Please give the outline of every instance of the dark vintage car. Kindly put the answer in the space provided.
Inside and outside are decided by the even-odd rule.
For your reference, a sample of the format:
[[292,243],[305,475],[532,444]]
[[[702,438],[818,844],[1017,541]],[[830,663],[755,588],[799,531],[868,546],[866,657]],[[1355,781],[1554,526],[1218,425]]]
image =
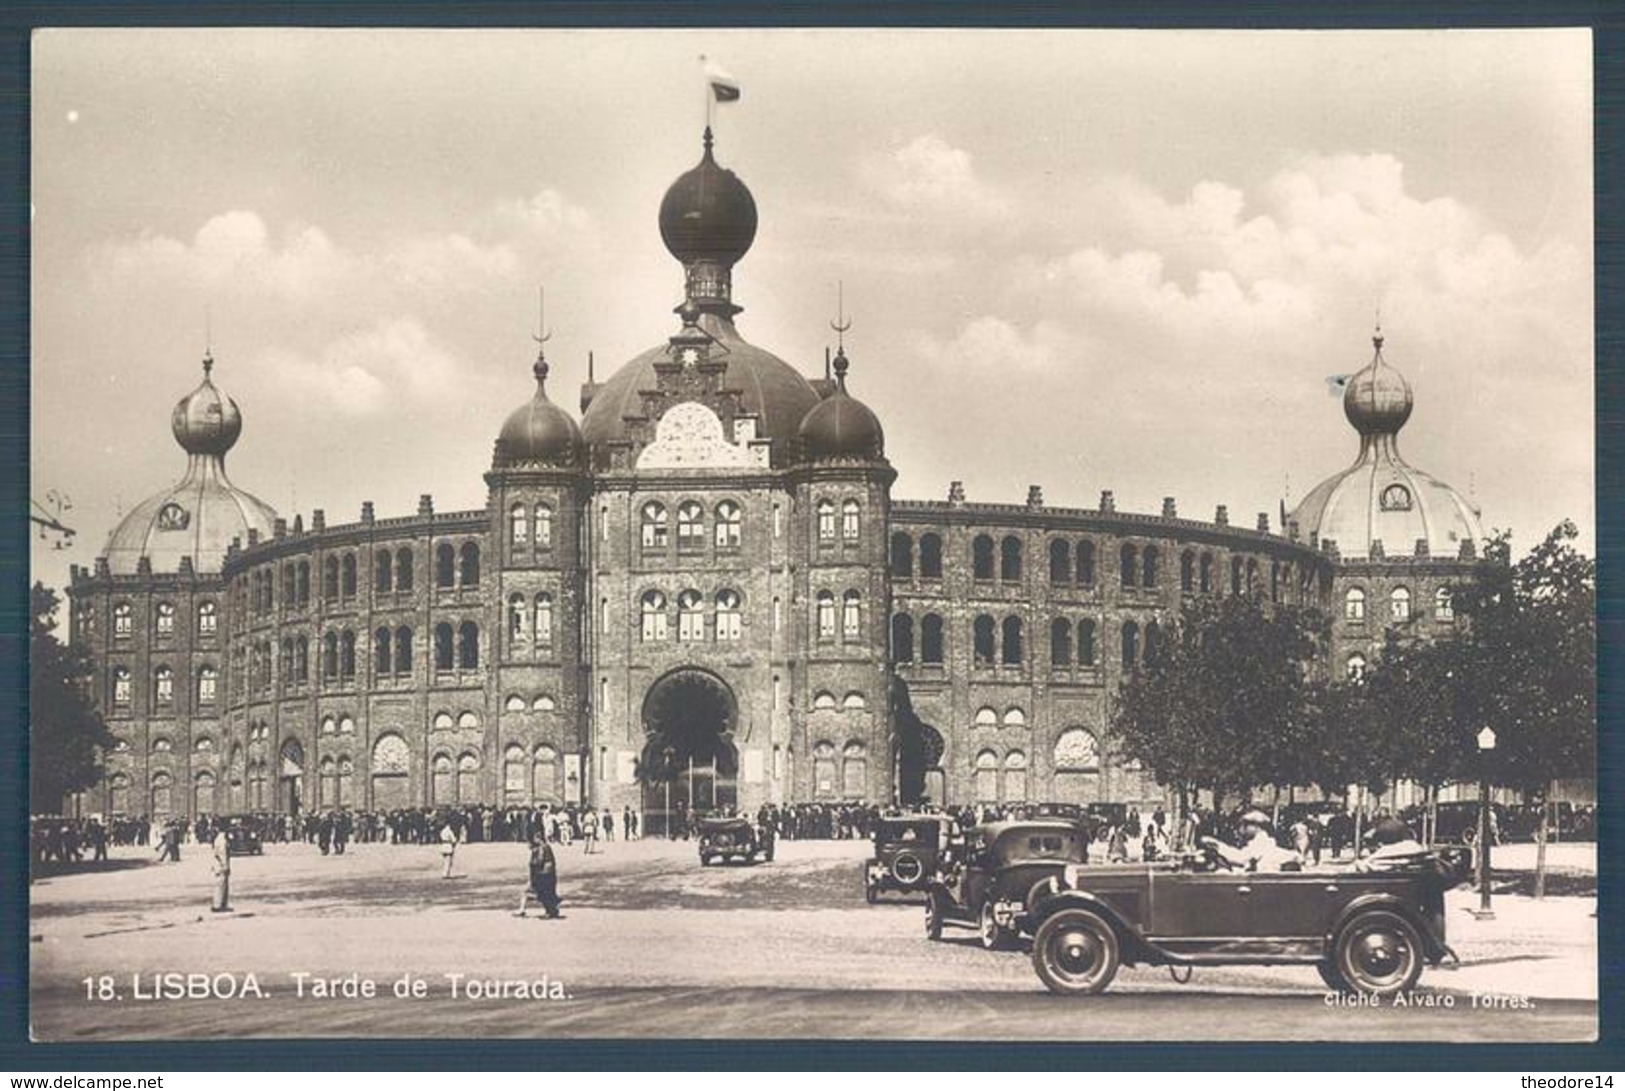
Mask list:
[[1161,863],[1066,869],[1057,889],[1029,911],[1035,972],[1051,991],[1061,994],[1093,994],[1107,988],[1121,964],[1168,966],[1314,964],[1332,990],[1385,996],[1411,989],[1425,965],[1456,957],[1445,942],[1444,892],[1470,874],[1468,855],[1459,850],[1448,857],[1428,852],[1387,862],[1381,870],[1355,866],[1321,870],[1254,872],[1230,870],[1212,852]]
[[773,831],[767,827],[757,828],[749,819],[742,817],[707,817],[699,820],[698,833],[700,860],[703,866],[734,860],[755,863],[759,860],[773,861],[775,843]]
[[926,929],[929,939],[939,939],[945,927],[975,928],[984,947],[991,950],[1012,946],[1021,935],[1031,933],[1027,912],[1040,894],[1052,890],[1067,867],[1085,862],[1086,843],[1077,826],[1061,818],[994,822],[968,831],[962,859],[957,859],[929,885],[926,913]]
[[873,905],[883,892],[918,893],[925,891],[938,874],[940,865],[946,862],[952,827],[949,818],[935,815],[882,816],[873,825],[874,857],[865,864],[864,877],[866,900]]
[[228,852],[232,855],[264,855],[263,839],[258,827],[258,823],[251,820],[229,820],[226,829],[228,840]]

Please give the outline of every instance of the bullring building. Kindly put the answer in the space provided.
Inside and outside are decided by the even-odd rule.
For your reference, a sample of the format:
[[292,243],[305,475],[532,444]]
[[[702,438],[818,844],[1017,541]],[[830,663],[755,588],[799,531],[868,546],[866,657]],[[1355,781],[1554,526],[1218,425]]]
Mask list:
[[1109,726],[1120,683],[1156,653],[1162,632],[1187,598],[1244,594],[1323,607],[1335,618],[1331,670],[1359,672],[1394,624],[1426,638],[1454,625],[1449,588],[1472,569],[1479,516],[1457,492],[1404,462],[1396,439],[1413,406],[1408,382],[1377,352],[1346,387],[1343,410],[1359,436],[1355,462],[1311,491],[1283,525],[1183,517],[1170,497],[1158,513],[1119,512],[1109,491],[1092,510],[1049,508],[1037,487],[1008,503],[971,503],[956,482],[942,501],[895,499],[881,420],[860,400],[862,373],[842,352],[813,376],[744,339],[731,276],[756,235],[757,209],[746,184],[716,161],[708,130],[700,162],[670,185],[659,207],[659,233],[684,275],[672,336],[581,391],[579,420],[549,395],[545,357],[534,362],[535,391],[496,428],[483,509],[441,513],[425,495],[415,513],[284,517],[227,478],[224,461],[244,428],[239,407],[213,383],[211,362],[171,416],[186,472],[123,518],[92,568],[72,571],[71,639],[93,655],[97,700],[118,742],[84,811],[160,815],[544,802],[642,808],[657,830],[670,799],[701,809],[808,801],[1159,802],[1164,792],[1114,746]]

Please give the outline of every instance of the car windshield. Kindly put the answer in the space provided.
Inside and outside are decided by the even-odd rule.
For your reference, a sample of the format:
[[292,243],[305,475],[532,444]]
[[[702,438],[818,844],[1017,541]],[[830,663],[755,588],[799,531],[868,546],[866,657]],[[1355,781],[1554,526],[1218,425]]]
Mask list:
[[883,821],[877,825],[875,837],[877,842],[891,844],[904,843],[917,844],[928,847],[936,844],[939,826],[935,821]]

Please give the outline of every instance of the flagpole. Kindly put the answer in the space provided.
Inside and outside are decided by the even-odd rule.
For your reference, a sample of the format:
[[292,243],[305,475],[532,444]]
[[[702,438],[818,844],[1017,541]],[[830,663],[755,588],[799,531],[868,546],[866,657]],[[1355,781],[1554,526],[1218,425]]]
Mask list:
[[706,70],[707,56],[702,54],[698,56],[702,67],[702,92],[705,103],[705,130],[710,130],[713,124],[714,96]]

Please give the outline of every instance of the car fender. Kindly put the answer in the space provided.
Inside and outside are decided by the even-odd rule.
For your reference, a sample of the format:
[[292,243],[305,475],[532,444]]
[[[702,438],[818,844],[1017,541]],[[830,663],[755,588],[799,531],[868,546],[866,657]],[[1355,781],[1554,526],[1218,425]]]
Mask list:
[[1106,920],[1118,934],[1122,957],[1125,962],[1131,963],[1146,955],[1152,955],[1154,950],[1141,934],[1138,928],[1126,920],[1114,907],[1087,891],[1073,889],[1060,891],[1045,898],[1036,906],[1029,908],[1027,923],[1033,933],[1051,916],[1064,909],[1086,909]]
[[1370,892],[1351,900],[1339,913],[1325,939],[1327,953],[1332,950],[1337,936],[1350,921],[1361,913],[1372,910],[1384,910],[1402,917],[1417,931],[1424,943],[1426,960],[1434,965],[1452,953],[1442,938],[1437,935],[1424,914],[1396,895],[1385,892]]

